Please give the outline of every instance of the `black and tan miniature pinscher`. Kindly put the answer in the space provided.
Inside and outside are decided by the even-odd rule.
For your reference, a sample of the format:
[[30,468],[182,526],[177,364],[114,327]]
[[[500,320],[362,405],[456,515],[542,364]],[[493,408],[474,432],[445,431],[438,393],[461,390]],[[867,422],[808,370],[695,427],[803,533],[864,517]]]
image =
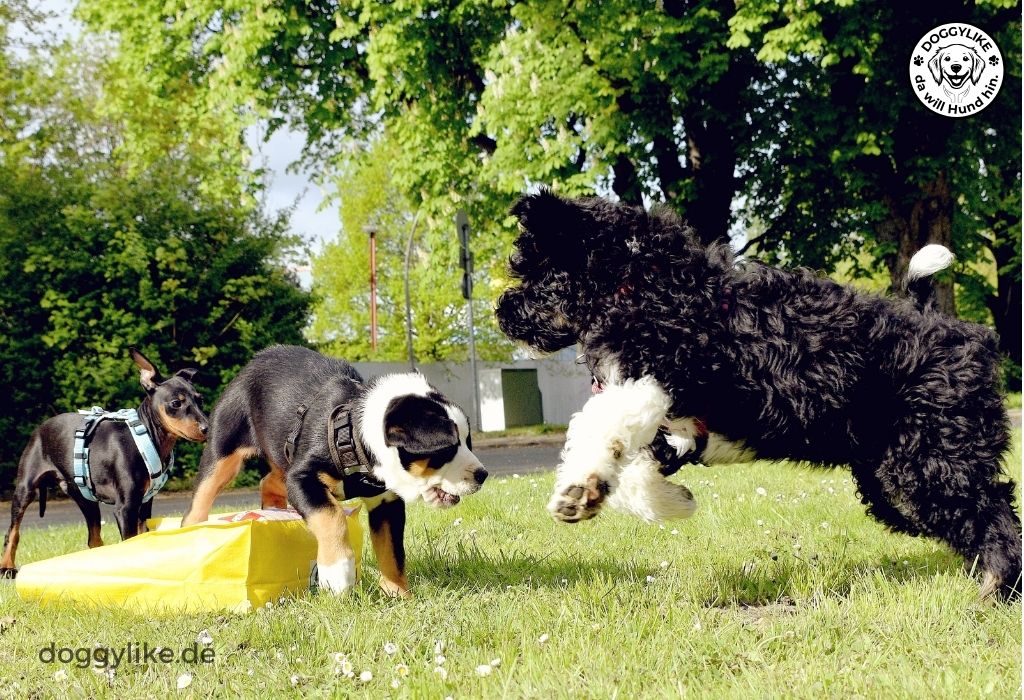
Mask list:
[[[48,419],[34,431],[20,459],[11,509],[11,523],[5,538],[3,554],[0,560],[0,578],[12,578],[16,575],[15,558],[21,521],[38,491],[40,502],[40,517],[45,511],[47,488],[57,486],[75,501],[84,515],[88,528],[88,547],[102,546],[99,503],[86,497],[74,482],[73,455],[76,431],[83,425],[83,416],[77,413],[64,413]],[[104,419],[95,429],[89,448],[89,468],[93,492],[99,500],[112,504],[122,540],[137,535],[151,515],[153,500],[143,501],[151,482],[150,472],[125,422]],[[132,347],[129,353],[140,371],[141,383],[147,394],[137,409],[137,414],[155,444],[161,463],[165,466],[178,438],[201,442],[205,440],[209,422],[202,409],[201,400],[191,381],[196,369],[182,369],[168,379],[162,380],[153,364]]]
[[338,595],[356,584],[355,556],[348,543],[346,518],[338,501],[359,497],[367,507],[373,544],[384,590],[393,595],[409,595],[404,563],[405,502],[419,500],[440,508],[454,506],[462,496],[477,492],[488,474],[472,451],[468,417],[460,408],[443,396],[418,373],[389,374],[365,381],[350,364],[301,347],[275,346],[260,352],[229,384],[213,410],[210,436],[202,457],[192,502],[181,524],[190,525],[205,521],[216,496],[238,473],[247,458],[261,456],[270,464],[270,472],[261,483],[262,507],[284,507],[289,503],[301,513],[318,542],[317,584]]

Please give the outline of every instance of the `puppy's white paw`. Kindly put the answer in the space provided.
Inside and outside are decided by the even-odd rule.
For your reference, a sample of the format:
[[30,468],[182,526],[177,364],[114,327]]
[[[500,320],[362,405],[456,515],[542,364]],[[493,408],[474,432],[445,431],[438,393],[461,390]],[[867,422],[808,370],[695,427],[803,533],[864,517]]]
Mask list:
[[319,588],[329,590],[336,595],[344,594],[355,586],[357,578],[356,564],[355,559],[342,558],[332,564],[328,565],[318,561],[317,565],[318,581]]

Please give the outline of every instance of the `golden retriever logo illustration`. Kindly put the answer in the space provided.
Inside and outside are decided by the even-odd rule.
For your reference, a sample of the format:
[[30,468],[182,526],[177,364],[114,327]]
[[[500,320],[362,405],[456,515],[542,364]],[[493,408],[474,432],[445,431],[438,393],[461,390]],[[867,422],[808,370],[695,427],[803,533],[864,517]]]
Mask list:
[[910,74],[915,93],[923,104],[934,112],[951,117],[964,117],[980,111],[994,99],[1002,83],[1003,65],[1001,53],[993,40],[983,31],[971,25],[956,23],[939,26],[930,31],[917,43],[910,62]]

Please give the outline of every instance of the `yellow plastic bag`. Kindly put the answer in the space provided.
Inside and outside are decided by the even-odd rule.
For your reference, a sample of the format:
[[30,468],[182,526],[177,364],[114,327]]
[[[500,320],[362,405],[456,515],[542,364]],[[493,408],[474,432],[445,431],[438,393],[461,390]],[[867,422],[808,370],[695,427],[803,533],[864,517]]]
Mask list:
[[[223,520],[228,515],[220,514],[201,524],[180,528],[178,517],[148,520],[150,531],[120,543],[77,552],[24,565],[16,577],[16,590],[22,599],[42,604],[69,603],[124,608],[149,614],[228,610],[241,613],[307,589],[317,550],[316,541],[301,519],[285,520],[245,519],[229,523]],[[356,571],[360,569],[363,534],[358,505],[346,508],[349,541],[356,557]]]

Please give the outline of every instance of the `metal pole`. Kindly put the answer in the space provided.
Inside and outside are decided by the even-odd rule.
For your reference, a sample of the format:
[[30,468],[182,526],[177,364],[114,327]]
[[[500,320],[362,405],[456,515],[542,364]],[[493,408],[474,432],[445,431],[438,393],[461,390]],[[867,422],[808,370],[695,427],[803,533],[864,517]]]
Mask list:
[[475,425],[477,430],[481,430],[480,400],[478,374],[475,347],[474,319],[473,312],[472,287],[470,283],[470,295],[467,301],[468,302],[469,348],[473,381]]
[[404,277],[406,328],[407,352],[410,369],[416,371],[413,344],[411,305],[410,282],[410,262],[414,237],[420,213],[420,209],[417,209],[408,237],[405,254]]
[[473,259],[469,244],[470,229],[468,217],[464,211],[460,210],[456,214],[456,226],[460,244],[460,258],[463,271],[463,295],[468,304],[469,349],[473,386],[474,406],[474,420],[478,430],[480,429],[481,421],[479,386],[475,347],[475,335],[473,311],[472,285]]
[[371,348],[373,352],[377,351],[378,332],[377,325],[377,287],[376,264],[376,227],[369,226],[364,229],[369,233],[370,241],[370,315],[371,337]]

